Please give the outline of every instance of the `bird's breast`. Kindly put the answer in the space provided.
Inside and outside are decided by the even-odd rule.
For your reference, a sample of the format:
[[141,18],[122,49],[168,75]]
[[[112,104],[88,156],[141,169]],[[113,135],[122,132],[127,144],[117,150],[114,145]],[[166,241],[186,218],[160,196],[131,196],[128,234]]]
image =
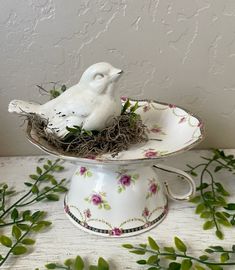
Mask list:
[[99,96],[96,101],[94,105],[94,109],[90,115],[85,121],[83,127],[84,129],[91,130],[100,130],[106,127],[111,124],[113,118],[121,114],[122,107],[121,103],[120,98],[115,99],[110,97],[106,95],[102,96]]

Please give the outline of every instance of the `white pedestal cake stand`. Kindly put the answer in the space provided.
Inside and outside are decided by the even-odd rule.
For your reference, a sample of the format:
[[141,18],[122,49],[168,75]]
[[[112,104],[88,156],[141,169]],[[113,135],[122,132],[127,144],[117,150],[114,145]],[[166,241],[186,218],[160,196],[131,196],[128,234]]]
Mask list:
[[[195,193],[195,185],[191,177],[183,171],[163,165],[157,165],[158,160],[173,155],[186,151],[201,141],[203,137],[203,130],[202,123],[199,119],[183,109],[170,104],[166,104],[149,100],[141,100],[137,111],[140,115],[147,128],[149,139],[147,142],[130,147],[127,151],[120,152],[117,156],[113,157],[109,154],[98,156],[92,156],[85,158],[80,158],[69,155],[61,154],[44,140],[38,137],[29,125],[27,131],[28,140],[47,153],[77,163],[77,168],[71,179],[71,186],[65,198],[64,205],[65,212],[69,218],[75,225],[84,230],[91,233],[103,236],[112,237],[122,237],[136,235],[152,228],[162,221],[166,215],[168,210],[167,203],[167,196],[175,200],[187,200]],[[187,194],[175,195],[166,182],[162,183],[158,175],[158,169],[178,175],[180,180],[185,179],[189,187]],[[131,100],[132,104],[136,101]]]

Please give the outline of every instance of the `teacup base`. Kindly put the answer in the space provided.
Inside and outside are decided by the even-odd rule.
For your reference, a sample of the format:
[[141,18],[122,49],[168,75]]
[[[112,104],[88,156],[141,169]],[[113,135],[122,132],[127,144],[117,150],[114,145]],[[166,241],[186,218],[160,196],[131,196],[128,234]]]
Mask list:
[[[164,220],[168,213],[168,205],[166,204],[163,208],[163,210],[161,214],[156,218],[150,222],[146,221],[143,225],[126,229],[112,228],[110,225],[110,227],[106,229],[102,229],[88,225],[87,223],[79,219],[72,209],[66,204],[66,197],[65,195],[64,205],[64,209],[65,213],[68,218],[75,226],[84,231],[91,234],[110,238],[122,238],[129,237],[141,234],[148,231],[152,229],[158,225]],[[106,221],[100,220],[103,224]]]

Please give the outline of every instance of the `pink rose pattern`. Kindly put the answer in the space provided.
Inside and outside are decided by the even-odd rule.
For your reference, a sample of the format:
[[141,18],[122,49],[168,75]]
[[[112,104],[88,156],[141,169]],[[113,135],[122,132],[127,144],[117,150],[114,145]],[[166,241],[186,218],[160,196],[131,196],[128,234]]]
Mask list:
[[87,210],[83,210],[85,211],[83,212],[86,220],[88,217],[88,220],[91,216],[91,212],[90,209],[86,209]]
[[152,149],[147,149],[149,150],[145,150],[144,156],[148,158],[156,158],[158,156],[158,152],[156,150]]
[[160,188],[159,185],[154,178],[153,178],[149,180],[148,187],[148,192],[146,196],[146,200],[147,199],[157,194]]
[[117,172],[118,174],[117,178],[118,180],[118,193],[120,193],[124,191],[128,187],[132,184],[135,184],[135,182],[139,177],[139,175],[137,174],[126,174],[126,170],[121,170],[123,171]]
[[88,177],[92,177],[92,173],[87,167],[81,166],[79,170],[76,174],[85,177],[83,178]]
[[147,207],[145,207],[142,213],[142,215],[145,219],[146,218],[148,217],[150,213]]
[[89,196],[84,199],[86,201],[91,204],[93,204],[93,205],[98,207],[98,209],[110,210],[111,208],[111,207],[107,201],[106,198],[106,193],[102,192],[98,192],[100,193],[93,193]]
[[120,236],[122,233],[122,229],[115,227],[111,230],[111,235]]
[[162,129],[161,127],[156,124],[152,126],[152,127],[147,129],[148,132],[151,133],[157,134],[160,135],[166,135],[166,134]]

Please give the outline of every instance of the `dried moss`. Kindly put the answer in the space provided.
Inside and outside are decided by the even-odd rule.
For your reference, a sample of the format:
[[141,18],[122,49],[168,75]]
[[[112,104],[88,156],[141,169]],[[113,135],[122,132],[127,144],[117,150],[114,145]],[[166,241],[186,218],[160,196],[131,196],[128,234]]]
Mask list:
[[100,155],[108,153],[113,156],[117,155],[120,151],[126,150],[132,145],[143,142],[147,141],[148,139],[146,132],[146,128],[141,119],[139,115],[125,112],[121,115],[115,118],[114,119],[112,125],[103,129],[102,131],[93,131],[92,133],[82,132],[77,135],[70,133],[64,138],[59,138],[53,131],[52,133],[46,132],[47,120],[42,118],[37,115],[33,114],[27,115],[27,118],[34,131],[39,137],[44,139],[51,145],[57,149],[61,153],[70,154],[74,156],[83,157],[88,157]]

